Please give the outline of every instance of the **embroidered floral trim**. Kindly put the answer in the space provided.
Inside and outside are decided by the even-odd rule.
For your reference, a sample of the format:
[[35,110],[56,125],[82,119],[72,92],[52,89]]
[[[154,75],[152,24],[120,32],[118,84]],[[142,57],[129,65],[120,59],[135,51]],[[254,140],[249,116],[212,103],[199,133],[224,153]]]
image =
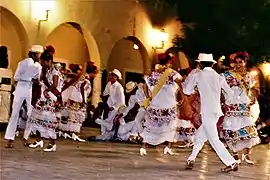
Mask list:
[[77,102],[69,99],[67,102],[67,107],[72,110],[75,111],[87,112],[86,111],[86,104],[81,102]]
[[36,109],[40,111],[44,111],[57,112],[60,108],[61,110],[61,107],[59,103],[59,102],[51,100],[52,99],[48,99],[44,101],[39,100],[36,104],[35,106],[35,110]]
[[184,136],[191,135],[195,135],[195,133],[196,129],[194,128],[186,128],[180,127],[179,132],[180,135],[186,135]]
[[151,122],[152,126],[159,127],[160,127],[165,123],[167,123],[173,119],[177,118],[176,117],[176,109],[175,107],[166,109],[155,109],[150,107],[147,109]]
[[[158,81],[159,81],[162,74],[163,73],[153,72],[152,72],[148,79],[149,84],[150,86],[154,86],[157,85]],[[176,73],[176,72],[173,71],[168,77],[168,79],[166,83],[168,85],[173,84],[174,82],[173,78]]]
[[47,129],[55,129],[57,127],[58,123],[57,121],[46,120],[36,119],[31,119],[31,120],[30,122],[34,124],[36,124],[43,127]]
[[227,142],[233,142],[231,143],[235,144],[240,141],[249,140],[249,139],[258,137],[258,133],[256,128],[253,126],[247,126],[243,128],[242,128],[237,131],[227,130],[222,130],[222,131],[221,135],[223,139]]
[[232,116],[236,117],[237,116],[241,116],[241,117],[245,116],[250,117],[251,115],[250,111],[250,107],[249,104],[234,104],[226,105],[225,103],[224,108],[225,116],[229,117]]

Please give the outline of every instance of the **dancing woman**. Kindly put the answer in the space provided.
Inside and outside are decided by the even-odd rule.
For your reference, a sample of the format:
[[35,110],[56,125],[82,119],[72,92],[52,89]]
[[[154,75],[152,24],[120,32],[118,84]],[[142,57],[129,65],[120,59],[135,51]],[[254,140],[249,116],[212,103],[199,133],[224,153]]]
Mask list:
[[38,137],[34,143],[29,145],[30,148],[36,148],[40,146],[42,148],[44,144],[43,138],[45,139],[49,139],[49,144],[44,150],[45,152],[56,151],[56,144],[55,142],[56,138],[56,134],[55,130],[58,124],[58,121],[56,116],[57,108],[59,105],[59,96],[54,92],[61,92],[63,81],[60,77],[60,72],[56,70],[53,66],[53,56],[45,50],[41,56],[42,63],[43,69],[45,73],[42,75],[41,82],[41,95],[34,107],[28,121],[31,129],[34,134],[38,135]]
[[234,59],[234,69],[230,71],[225,72],[224,75],[228,84],[234,92],[234,97],[230,102],[226,102],[226,93],[225,96],[225,102],[224,106],[225,114],[223,124],[222,123],[223,128],[221,136],[225,140],[228,147],[232,150],[234,154],[234,158],[240,163],[239,154],[243,152],[242,156],[242,160],[246,161],[248,164],[253,165],[254,163],[251,157],[251,153],[252,147],[260,143],[260,140],[252,118],[250,110],[250,106],[255,103],[256,99],[253,93],[254,89],[255,81],[252,75],[247,72],[246,65],[248,58],[248,53],[238,53]]
[[175,136],[176,130],[177,119],[176,118],[176,103],[177,105],[175,94],[178,87],[177,84],[181,85],[181,76],[175,71],[171,69],[173,60],[168,54],[160,54],[159,57],[159,63],[162,67],[161,72],[153,71],[150,76],[146,78],[146,83],[148,88],[149,89],[145,91],[146,93],[150,91],[151,93],[147,94],[149,103],[145,103],[144,107],[146,108],[147,114],[146,118],[145,127],[141,135],[143,139],[143,145],[140,149],[140,155],[147,155],[146,150],[147,144],[158,145],[168,141],[168,145],[164,148],[164,154],[168,154],[173,155],[171,148],[171,144],[173,141]]
[[85,120],[86,116],[87,102],[87,100],[91,92],[91,84],[90,79],[95,77],[98,72],[97,67],[93,65],[94,66],[88,67],[87,66],[86,73],[87,74],[82,75],[71,87],[70,93],[68,98],[66,107],[67,111],[67,115],[68,115],[66,123],[61,123],[60,125],[60,129],[71,134],[72,139],[75,141],[77,140],[81,142],[82,142],[86,141],[82,139],[79,136],[82,124]]

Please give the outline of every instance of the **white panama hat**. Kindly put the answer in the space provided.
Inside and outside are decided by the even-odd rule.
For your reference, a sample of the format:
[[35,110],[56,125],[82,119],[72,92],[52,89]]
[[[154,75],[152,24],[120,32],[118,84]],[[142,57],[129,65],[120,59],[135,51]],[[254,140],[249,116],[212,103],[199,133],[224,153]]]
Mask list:
[[213,55],[212,54],[208,54],[200,53],[197,60],[194,61],[201,62],[209,62],[218,63],[213,59]]
[[126,93],[128,93],[135,89],[137,85],[135,82],[131,81],[129,82],[125,85],[126,89]]
[[114,69],[114,70],[109,73],[111,73],[115,74],[118,78],[119,79],[121,80],[122,78],[121,72],[117,69]]
[[39,45],[32,45],[30,49],[29,50],[29,51],[38,53],[42,53],[44,50],[43,46]]

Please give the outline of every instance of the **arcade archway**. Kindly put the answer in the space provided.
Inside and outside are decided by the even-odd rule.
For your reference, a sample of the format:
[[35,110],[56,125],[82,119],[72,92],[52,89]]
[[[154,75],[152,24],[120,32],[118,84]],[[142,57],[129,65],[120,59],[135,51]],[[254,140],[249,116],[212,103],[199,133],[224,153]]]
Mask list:
[[0,37],[0,46],[6,46],[8,49],[9,68],[11,68],[13,72],[14,73],[16,69],[18,62],[24,58],[26,59],[29,46],[28,41],[28,37],[26,31],[21,22],[16,15],[15,15],[10,11],[4,7],[0,7]]
[[110,71],[114,69],[115,68],[119,69],[122,73],[123,74],[123,78],[122,83],[126,83],[128,81],[134,81],[141,76],[147,72],[151,67],[151,63],[146,49],[140,40],[133,36],[128,36],[117,41],[111,51],[107,66],[107,70]]
[[[77,23],[73,22],[67,22],[61,24],[54,29],[47,37],[46,44],[54,46],[56,50],[55,57],[60,63],[65,63],[67,67],[72,63],[81,65],[85,67],[87,61],[89,60],[93,61],[100,69],[100,56],[98,48],[95,40],[91,33],[87,29],[87,28]],[[96,105],[98,103],[101,90],[101,77],[99,73],[94,80],[92,96],[92,104]],[[61,62],[61,59],[65,61],[66,62]]]

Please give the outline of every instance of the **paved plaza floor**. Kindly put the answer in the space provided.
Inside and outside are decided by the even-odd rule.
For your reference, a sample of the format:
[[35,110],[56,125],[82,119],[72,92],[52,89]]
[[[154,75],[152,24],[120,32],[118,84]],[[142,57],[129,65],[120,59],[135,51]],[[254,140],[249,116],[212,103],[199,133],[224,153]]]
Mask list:
[[15,143],[14,149],[6,149],[5,146],[6,143],[3,138],[3,133],[1,133],[0,146],[1,159],[0,160],[0,180],[93,180],[182,180],[213,180],[270,180],[270,145],[260,145],[254,148],[254,159],[256,164],[253,166],[249,166],[243,162],[239,171],[225,174],[220,172],[220,168],[224,166],[209,146],[205,146],[197,160],[194,170],[190,171],[184,170],[185,160],[191,151],[191,149],[184,149],[174,148],[176,156],[162,155],[163,147],[151,147],[148,151],[148,156],[144,157],[139,157],[139,145],[131,144],[104,142],[93,142],[81,143],[60,139],[57,143],[57,152],[44,153],[42,149],[32,149],[24,147],[18,137]]

